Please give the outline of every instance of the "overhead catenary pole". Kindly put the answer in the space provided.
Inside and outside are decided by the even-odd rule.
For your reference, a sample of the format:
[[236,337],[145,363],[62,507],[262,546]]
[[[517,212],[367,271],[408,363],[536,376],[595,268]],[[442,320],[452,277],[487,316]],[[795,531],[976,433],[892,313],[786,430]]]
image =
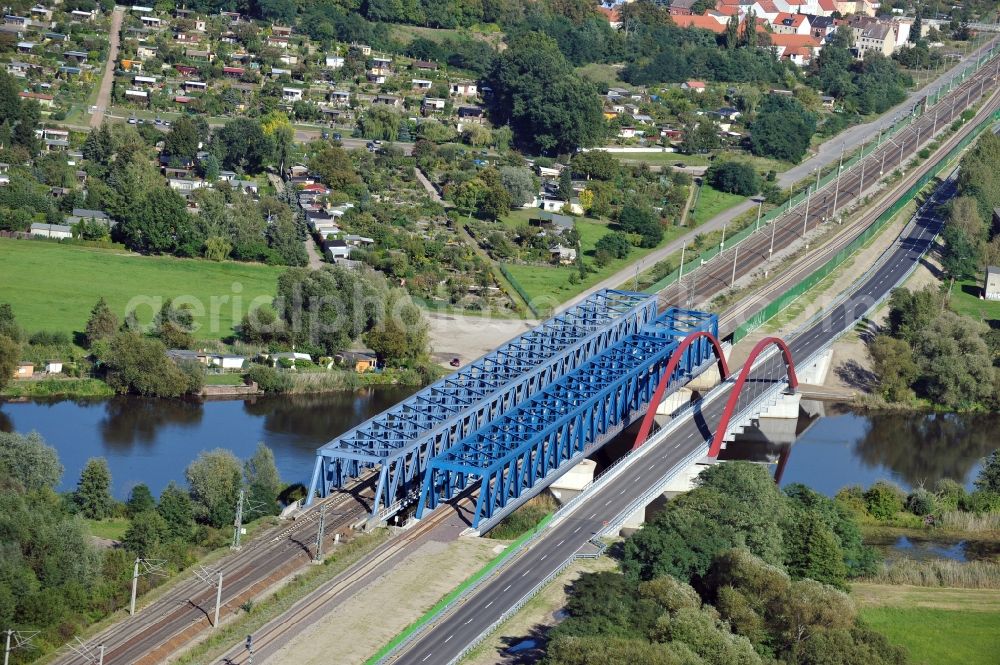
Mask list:
[[836,178],[833,206],[831,214],[831,218],[836,216],[837,204],[839,189],[839,182],[843,169],[844,145],[843,143],[837,173],[837,180]]
[[223,573],[220,569],[218,573],[218,577],[216,601],[213,626],[213,630],[218,627],[221,603]]
[[137,557],[134,563],[129,614],[134,616],[136,603],[137,587],[137,581],[140,575],[140,563],[143,568],[143,573],[150,575],[165,575],[162,570],[162,566],[166,560],[152,559],[145,559]]
[[755,224],[755,232],[759,230],[760,220],[761,220],[762,206],[765,198],[761,198],[758,203],[758,209],[757,216]]
[[804,238],[807,231],[807,226],[809,214],[810,198],[811,191],[809,187],[807,187],[807,195],[805,207],[803,226],[802,237]]
[[241,549],[240,539],[241,535],[244,501],[245,493],[242,487],[239,491],[239,496],[236,507],[234,523],[234,531],[231,549],[236,550]]
[[737,261],[739,249],[739,244],[737,244],[735,248],[733,264],[732,271],[731,284],[731,288],[735,287],[736,272],[737,266]]
[[314,561],[319,562],[322,556],[322,550],[325,533],[325,516],[326,506],[325,504],[321,504],[319,512],[318,525]]
[[680,261],[678,281],[679,283],[682,279],[683,275],[684,262],[686,246],[686,242],[682,244],[682,252]]

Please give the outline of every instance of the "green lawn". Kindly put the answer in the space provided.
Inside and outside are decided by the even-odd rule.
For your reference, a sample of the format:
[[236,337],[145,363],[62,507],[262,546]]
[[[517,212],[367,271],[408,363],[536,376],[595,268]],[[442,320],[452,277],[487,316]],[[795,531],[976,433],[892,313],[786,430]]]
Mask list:
[[125,532],[129,525],[129,520],[125,518],[110,518],[102,520],[84,520],[88,532],[95,537],[111,540],[121,540]]
[[989,301],[979,298],[982,291],[982,284],[980,280],[966,280],[961,282],[956,282],[952,288],[950,301],[951,307],[961,314],[977,319],[992,320],[1000,320],[1000,301]]
[[655,152],[627,153],[615,152],[611,155],[626,163],[643,163],[653,166],[671,166],[677,163],[682,163],[688,166],[707,166],[709,163],[708,155],[686,155],[674,152]]
[[[617,259],[593,273],[588,273],[584,279],[576,284],[571,284],[569,280],[571,274],[577,273],[577,266],[543,266],[506,264],[507,269],[519,283],[540,310],[553,305],[564,302],[650,253],[653,249],[647,249],[634,247],[626,259]],[[588,267],[598,268],[590,255],[597,241],[610,230],[605,222],[577,218],[576,225],[581,237],[581,245]],[[670,227],[665,230],[664,238],[660,245],[666,244],[686,231],[681,227]]]
[[603,83],[610,87],[624,87],[618,77],[621,67],[607,64],[595,63],[591,63],[584,66],[576,68],[576,73],[590,81],[596,83]]
[[906,647],[911,657],[911,662],[922,665],[950,665],[956,663],[967,665],[995,665],[1000,649],[1000,612],[957,611],[940,609],[883,607],[862,609],[862,616],[871,627],[886,635],[892,643]]
[[717,190],[708,185],[703,185],[698,195],[696,206],[691,214],[691,219],[694,225],[699,225],[721,213],[745,201],[747,197],[728,193]]
[[886,635],[892,643],[907,647],[911,662],[920,665],[950,665],[957,662],[966,665],[991,665],[997,663],[997,655],[1000,651],[1000,594],[991,589],[967,589],[858,583],[852,585],[852,595],[859,604],[861,617],[874,629]]
[[29,332],[40,330],[82,331],[94,304],[102,295],[118,316],[122,317],[131,302],[141,323],[149,322],[153,309],[164,297],[183,298],[194,307],[197,338],[214,339],[228,336],[254,299],[272,297],[282,268],[262,265],[146,256],[39,241],[0,239],[0,280],[3,290],[0,300],[11,304],[19,323]]

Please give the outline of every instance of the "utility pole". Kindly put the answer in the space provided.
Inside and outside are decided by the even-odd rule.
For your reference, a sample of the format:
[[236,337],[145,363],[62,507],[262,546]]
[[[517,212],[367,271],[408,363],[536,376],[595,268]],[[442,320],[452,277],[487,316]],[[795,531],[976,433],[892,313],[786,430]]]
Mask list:
[[220,613],[223,578],[223,573],[221,569],[217,571],[211,571],[199,565],[198,569],[193,571],[200,581],[209,586],[216,589],[216,603],[214,615],[214,620],[212,623],[213,630],[218,627]]
[[261,508],[262,504],[256,502],[252,502],[246,495],[246,491],[241,488],[239,493],[234,522],[234,531],[231,549],[236,550],[241,550],[241,537],[243,530],[243,519],[245,514]]
[[144,567],[143,574],[154,575],[166,575],[162,571],[162,567],[166,560],[154,559],[145,559],[137,557],[135,560],[132,581],[130,607],[129,612],[130,616],[135,614],[135,610],[137,590],[137,581],[140,575],[140,563]]
[[31,639],[40,631],[32,631],[28,632],[9,629],[6,632],[6,636],[4,654],[4,665],[9,665],[9,658],[12,651],[24,648],[32,648],[35,646],[31,643]]
[[727,223],[725,223],[722,232],[722,238],[720,244],[720,252],[724,251],[725,245],[725,240],[727,228]]
[[840,157],[840,161],[838,166],[836,183],[835,184],[835,191],[833,204],[833,208],[831,214],[831,218],[835,217],[836,213],[839,190],[839,182],[843,168],[844,146],[842,143],[842,149]]
[[678,283],[681,282],[683,276],[684,258],[685,258],[686,242],[682,244],[682,251],[679,269]]
[[735,249],[733,264],[731,282],[731,288],[735,287],[736,272],[737,266],[737,261],[739,249],[739,245],[738,243]]
[[809,187],[807,187],[807,196],[804,215],[803,228],[802,237],[804,238],[807,231],[807,226],[809,214],[810,198],[811,191]]
[[776,229],[776,222],[772,222],[772,233],[768,255],[768,263],[769,263],[773,254],[773,250],[774,246]]
[[755,224],[755,232],[759,231],[760,218],[761,220],[762,206],[764,200],[762,197],[759,201],[757,217]]
[[862,163],[859,185],[858,199],[860,203],[860,201],[863,191],[864,180],[866,161],[862,158],[861,165]]
[[935,107],[935,112],[932,131],[932,136],[937,134],[936,133],[936,128],[938,117],[938,112],[939,108]]
[[235,515],[233,540],[230,549],[237,550],[241,549],[240,539],[242,527],[243,510],[245,494],[244,489],[240,488]]
[[325,522],[326,504],[320,504],[318,526],[316,541],[315,555],[313,559],[315,563],[321,562],[323,542],[325,534]]

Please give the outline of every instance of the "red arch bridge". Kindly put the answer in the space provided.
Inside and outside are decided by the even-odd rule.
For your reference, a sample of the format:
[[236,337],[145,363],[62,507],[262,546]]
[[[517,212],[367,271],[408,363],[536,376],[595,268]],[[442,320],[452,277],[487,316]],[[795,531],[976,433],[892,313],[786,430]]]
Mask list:
[[[416,501],[418,515],[471,489],[477,498],[472,527],[486,530],[642,416],[637,446],[649,436],[659,402],[708,369],[716,366],[720,380],[733,383],[719,421],[702,425],[711,456],[717,456],[736,417],[780,392],[795,391],[797,384],[789,348],[779,338],[765,338],[755,347],[739,373],[732,376],[718,336],[718,321],[714,314],[672,307],[657,315],[654,295],[604,290],[417,394],[319,449],[309,497],[344,487],[367,466],[380,468],[373,517],[384,518]],[[762,363],[783,362],[783,372],[754,370]],[[683,417],[700,418],[696,410]]]

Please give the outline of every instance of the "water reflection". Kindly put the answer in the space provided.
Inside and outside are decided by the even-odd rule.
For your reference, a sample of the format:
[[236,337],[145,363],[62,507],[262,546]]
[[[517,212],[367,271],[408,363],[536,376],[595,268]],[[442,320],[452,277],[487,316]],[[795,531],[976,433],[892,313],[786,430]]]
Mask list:
[[185,428],[196,428],[201,422],[203,415],[203,404],[196,400],[153,399],[134,397],[116,397],[105,402],[105,414],[99,425],[102,440],[109,447],[118,451],[127,451],[137,443],[155,445],[160,431],[166,426],[175,426]]
[[740,437],[726,449],[725,458],[775,463],[787,452],[787,458],[781,484],[804,483],[830,496],[846,485],[869,485],[879,479],[887,479],[909,488],[922,485],[931,488],[940,478],[951,478],[971,487],[982,459],[997,446],[995,432],[1000,430],[1000,414],[871,413],[855,410],[843,405],[826,405],[824,417],[817,418],[802,411],[795,429],[796,439],[793,445],[763,439],[755,428],[749,428],[747,437]]

